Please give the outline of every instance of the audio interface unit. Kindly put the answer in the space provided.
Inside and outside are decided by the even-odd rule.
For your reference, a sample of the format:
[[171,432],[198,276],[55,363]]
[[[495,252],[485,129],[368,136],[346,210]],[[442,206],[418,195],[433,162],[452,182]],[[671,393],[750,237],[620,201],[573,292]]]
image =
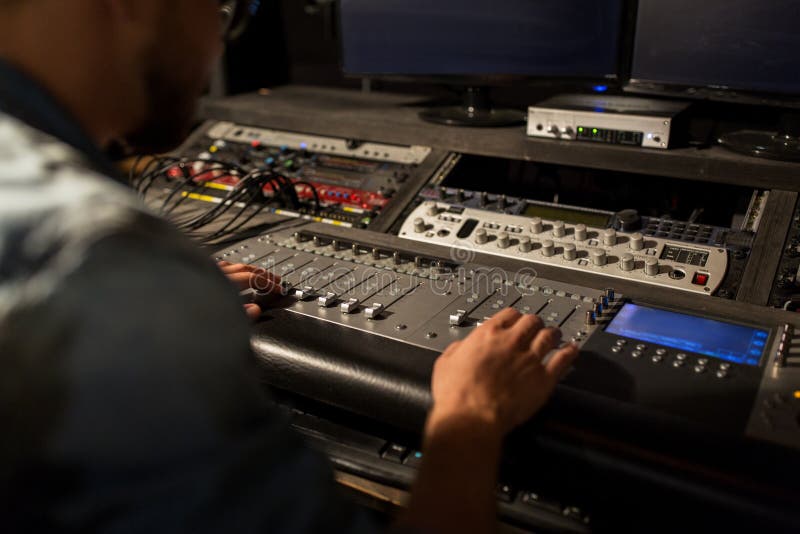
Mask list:
[[697,243],[689,244],[666,238],[645,235],[640,232],[626,232],[590,223],[599,221],[605,214],[586,214],[588,224],[581,223],[571,224],[538,216],[509,215],[431,201],[421,204],[407,218],[400,230],[399,238],[439,244],[467,253],[477,252],[513,258],[536,264],[544,264],[707,295],[713,294],[724,279],[728,265],[728,253],[726,249]]
[[687,103],[625,96],[561,95],[546,100],[528,109],[528,136],[573,141],[636,146],[648,148],[665,149],[675,142],[676,123],[688,107]]

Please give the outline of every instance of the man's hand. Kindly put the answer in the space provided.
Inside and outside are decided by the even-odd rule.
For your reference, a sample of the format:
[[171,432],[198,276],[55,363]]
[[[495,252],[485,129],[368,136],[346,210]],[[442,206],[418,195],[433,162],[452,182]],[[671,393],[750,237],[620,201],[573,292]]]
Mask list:
[[452,344],[436,361],[432,381],[434,403],[426,425],[423,448],[423,459],[412,493],[410,507],[400,523],[406,527],[443,534],[496,532],[496,508],[494,492],[503,439],[508,432],[528,419],[542,407],[578,353],[573,344],[556,351],[544,364],[543,359],[560,343],[561,334],[557,329],[545,328],[538,317],[507,308],[473,331],[465,340]]
[[257,302],[243,304],[245,311],[249,318],[254,321],[258,319],[262,312],[260,304],[267,304],[281,295],[280,276],[251,265],[241,264],[234,264],[224,262],[218,262],[218,266],[234,285],[241,291],[252,289],[257,297]]
[[552,393],[557,383],[578,354],[576,346],[569,345],[556,352],[545,365],[542,360],[561,342],[561,332],[554,328],[545,328],[540,318],[534,315],[524,315],[510,308],[500,312],[474,331],[463,341],[454,343],[439,357],[435,365],[432,382],[434,404],[429,423],[429,430],[433,431],[440,421],[453,417],[463,417],[484,422],[502,437],[515,427],[529,419],[541,408]]

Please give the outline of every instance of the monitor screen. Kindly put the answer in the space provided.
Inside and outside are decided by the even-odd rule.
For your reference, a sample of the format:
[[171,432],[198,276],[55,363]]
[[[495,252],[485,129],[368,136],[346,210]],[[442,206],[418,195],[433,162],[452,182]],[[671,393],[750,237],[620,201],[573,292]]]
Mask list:
[[520,76],[603,79],[616,77],[619,61],[618,54],[622,16],[622,0],[389,0],[340,0],[344,71],[348,74],[446,76]]
[[691,87],[706,87],[800,96],[800,5],[797,0],[640,0],[639,5],[631,77],[634,81]]
[[606,332],[613,334],[677,349],[713,357],[737,363],[757,366],[765,350],[769,335],[767,330],[654,308],[634,304],[626,303],[607,327]]

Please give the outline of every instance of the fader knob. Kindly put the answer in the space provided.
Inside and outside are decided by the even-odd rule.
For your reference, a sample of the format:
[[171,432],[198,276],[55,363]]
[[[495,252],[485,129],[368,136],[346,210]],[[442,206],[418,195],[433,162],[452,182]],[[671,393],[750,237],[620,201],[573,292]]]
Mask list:
[[563,258],[568,261],[572,261],[576,259],[577,253],[576,248],[577,247],[573,244],[568,243],[563,246]]
[[621,269],[626,272],[634,270],[635,266],[635,260],[632,254],[627,253],[622,255],[620,265]]
[[641,233],[637,232],[630,235],[630,248],[635,251],[641,251],[644,247],[644,238]]
[[588,237],[586,225],[582,224],[575,225],[574,233],[574,237],[576,241],[585,241]]
[[508,248],[510,244],[510,240],[509,236],[507,232],[501,232],[498,234],[497,245],[499,248],[504,249]]
[[475,242],[478,244],[484,244],[488,242],[488,235],[485,229],[478,229],[475,233]]
[[660,270],[658,260],[655,258],[649,258],[645,260],[645,274],[649,276],[654,276],[658,275]]
[[555,253],[555,249],[554,242],[550,240],[545,240],[542,244],[542,255],[546,257],[552,257]]
[[615,246],[617,243],[616,229],[615,231],[613,228],[607,228],[603,233],[603,244],[606,246]]
[[531,232],[537,234],[542,233],[543,229],[542,219],[538,217],[535,217],[531,219],[530,224]]
[[422,233],[426,231],[426,225],[424,219],[420,218],[417,218],[413,220],[414,230],[417,233]]
[[532,249],[532,243],[530,238],[528,237],[521,237],[519,240],[519,250],[526,253],[531,251]]
[[605,251],[601,249],[595,249],[590,253],[592,264],[596,266],[605,266],[607,263],[607,256]]
[[560,238],[565,235],[565,226],[563,221],[555,221],[553,224],[553,228],[552,233],[554,237]]

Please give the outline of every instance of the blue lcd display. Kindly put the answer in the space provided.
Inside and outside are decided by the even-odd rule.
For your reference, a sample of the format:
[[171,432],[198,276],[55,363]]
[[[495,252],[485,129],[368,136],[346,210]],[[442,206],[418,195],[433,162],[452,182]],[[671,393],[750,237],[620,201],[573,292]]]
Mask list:
[[653,308],[626,303],[606,329],[608,333],[648,342],[684,351],[697,353],[741,364],[757,366],[765,349],[769,334],[766,330]]

